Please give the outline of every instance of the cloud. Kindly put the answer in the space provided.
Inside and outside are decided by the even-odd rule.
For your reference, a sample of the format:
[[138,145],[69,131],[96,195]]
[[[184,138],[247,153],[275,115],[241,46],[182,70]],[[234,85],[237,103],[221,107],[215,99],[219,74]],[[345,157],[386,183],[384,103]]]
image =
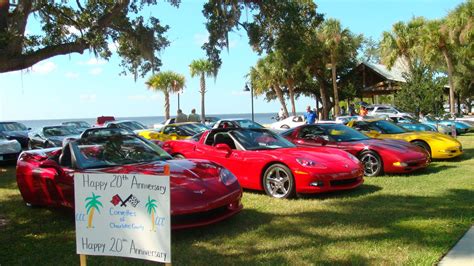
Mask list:
[[80,102],[85,103],[92,103],[96,102],[97,96],[96,94],[81,94],[79,98],[80,98]]
[[76,35],[80,36],[81,34],[81,32],[76,27],[72,26],[66,26],[66,29],[69,33],[70,34]]
[[209,37],[209,33],[196,33],[194,36],[194,40],[195,44],[196,44],[200,47],[206,42],[208,41]]
[[103,69],[99,67],[95,67],[97,68],[93,68],[88,72],[92,75],[98,75],[102,73],[103,71]]
[[39,74],[47,74],[53,71],[57,68],[56,64],[50,61],[46,61],[48,62],[44,62],[37,64],[36,64],[32,67],[32,71]]
[[79,73],[75,72],[67,72],[65,73],[65,77],[66,77],[70,79],[77,79],[79,77]]
[[97,58],[91,58],[87,61],[79,61],[78,64],[81,65],[88,65],[90,66],[103,65],[107,63],[107,61],[103,59]]
[[109,42],[108,45],[109,50],[112,52],[116,52],[118,48],[119,44],[118,46],[118,42]]

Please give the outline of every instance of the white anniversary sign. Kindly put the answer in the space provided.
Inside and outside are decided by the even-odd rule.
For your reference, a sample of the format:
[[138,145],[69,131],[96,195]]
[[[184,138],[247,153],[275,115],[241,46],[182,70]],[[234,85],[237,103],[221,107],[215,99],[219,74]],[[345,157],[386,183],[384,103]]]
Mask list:
[[79,173],[74,176],[75,185],[76,246],[78,254],[95,255],[103,255],[131,257],[167,263],[171,263],[171,246],[170,193],[169,176],[160,176],[125,174],[109,174]]

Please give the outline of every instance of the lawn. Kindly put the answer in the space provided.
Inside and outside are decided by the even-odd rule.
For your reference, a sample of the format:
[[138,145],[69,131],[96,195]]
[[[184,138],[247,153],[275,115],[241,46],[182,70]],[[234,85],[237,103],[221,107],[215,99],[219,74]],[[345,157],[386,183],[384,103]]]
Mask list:
[[[320,264],[397,265],[404,264],[431,265],[437,262],[459,239],[474,222],[474,133],[459,137],[466,152],[459,158],[447,161],[435,161],[426,170],[410,175],[387,176],[368,178],[362,187],[353,191],[312,196],[291,200],[281,200],[269,198],[261,193],[245,192],[243,200],[244,210],[231,219],[215,225],[197,229],[173,232],[172,241],[173,264],[182,265],[273,264]],[[29,208],[23,203],[15,182],[15,168],[11,166],[0,172],[0,265],[22,264],[29,265],[59,264],[64,265],[77,265],[80,259],[75,253],[74,219],[71,211],[60,209]],[[146,261],[107,257],[88,257],[89,265],[150,264]]]

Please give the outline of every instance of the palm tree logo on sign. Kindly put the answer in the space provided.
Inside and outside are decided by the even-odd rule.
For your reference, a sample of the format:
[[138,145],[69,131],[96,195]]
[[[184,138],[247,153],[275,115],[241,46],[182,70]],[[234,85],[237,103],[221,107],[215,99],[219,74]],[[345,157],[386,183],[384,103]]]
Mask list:
[[154,199],[151,199],[149,195],[148,197],[148,200],[145,206],[147,209],[148,214],[151,216],[152,227],[150,231],[152,231],[156,232],[155,223],[155,216],[157,204],[155,203],[158,202]]
[[101,196],[93,194],[92,192],[92,196],[85,199],[86,201],[86,208],[88,216],[88,223],[87,228],[93,228],[92,223],[95,210],[97,210],[100,214],[100,207],[103,207],[102,203],[98,200]]

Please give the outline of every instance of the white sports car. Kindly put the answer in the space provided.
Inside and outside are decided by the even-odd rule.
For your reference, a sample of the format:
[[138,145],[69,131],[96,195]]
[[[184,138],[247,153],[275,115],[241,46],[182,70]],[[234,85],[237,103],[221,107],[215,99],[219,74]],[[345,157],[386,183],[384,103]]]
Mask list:
[[273,129],[287,129],[296,127],[305,124],[305,121],[303,116],[290,116],[287,118],[270,124],[270,128]]
[[5,138],[1,133],[0,135],[0,162],[15,161],[17,160],[18,156],[21,152],[21,147],[20,143],[16,140],[9,140]]

